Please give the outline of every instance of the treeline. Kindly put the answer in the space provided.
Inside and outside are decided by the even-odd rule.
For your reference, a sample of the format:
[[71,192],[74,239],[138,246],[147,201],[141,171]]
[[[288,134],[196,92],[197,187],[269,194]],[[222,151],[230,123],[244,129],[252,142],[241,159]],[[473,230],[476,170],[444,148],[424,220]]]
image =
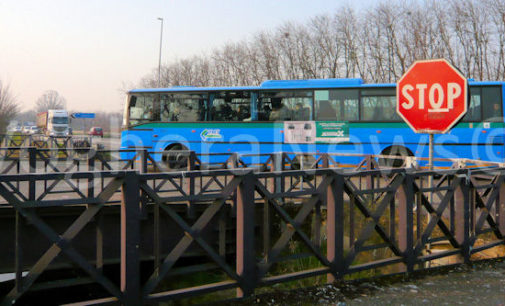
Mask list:
[[[357,77],[371,83],[380,82],[395,82],[416,59],[445,58],[462,71],[465,76],[479,80],[505,80],[505,0],[452,0],[444,1],[386,1],[359,12],[349,7],[343,7],[335,13],[315,17],[305,24],[289,22],[271,31],[257,33],[252,39],[227,44],[204,56],[193,56],[162,66],[161,86],[213,86],[258,85],[267,79],[349,78]],[[158,87],[157,69],[141,80],[141,87]]]

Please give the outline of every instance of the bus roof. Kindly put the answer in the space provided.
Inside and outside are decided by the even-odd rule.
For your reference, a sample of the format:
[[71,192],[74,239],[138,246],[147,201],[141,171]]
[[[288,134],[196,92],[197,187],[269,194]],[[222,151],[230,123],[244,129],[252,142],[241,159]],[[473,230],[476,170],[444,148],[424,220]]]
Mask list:
[[352,78],[348,79],[318,79],[296,80],[268,80],[264,82],[259,86],[249,86],[227,87],[205,87],[183,86],[176,86],[168,88],[158,88],[136,89],[130,91],[130,93],[149,92],[183,92],[206,91],[235,91],[246,90],[250,91],[266,89],[274,90],[277,89],[292,89],[327,88],[350,87],[358,87],[364,84],[363,80],[359,78]]
[[249,86],[227,87],[205,87],[183,86],[174,86],[176,87],[162,88],[154,88],[138,89],[130,90],[129,93],[137,93],[168,92],[184,92],[207,91],[241,91],[245,90],[249,91],[253,90],[257,90],[260,88],[256,86]]
[[[360,78],[334,79],[317,79],[295,80],[268,80],[264,82],[259,86],[214,87],[179,86],[177,86],[166,88],[156,88],[134,89],[129,91],[129,93],[143,93],[166,92],[188,92],[205,91],[209,92],[218,91],[249,91],[266,90],[295,89],[335,88],[344,88],[348,87],[352,88],[361,87],[393,87],[397,85],[394,83],[385,83],[367,84]],[[469,85],[501,85],[504,83],[500,81],[474,81],[473,79],[469,79]]]

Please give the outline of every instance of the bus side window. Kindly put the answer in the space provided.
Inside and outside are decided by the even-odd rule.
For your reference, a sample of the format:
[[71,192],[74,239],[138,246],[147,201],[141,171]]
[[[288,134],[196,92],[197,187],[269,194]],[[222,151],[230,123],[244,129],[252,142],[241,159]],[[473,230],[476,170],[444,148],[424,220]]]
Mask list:
[[160,98],[159,94],[156,94],[154,97],[153,105],[152,110],[152,121],[160,121],[161,119],[160,102]]
[[264,101],[267,99],[263,99],[263,101],[260,99],[258,99],[257,107],[258,111],[258,121],[268,121],[272,110],[270,101]]
[[146,95],[144,98],[144,104],[142,116],[142,119],[149,121],[153,121],[154,109],[154,97],[151,95]]
[[222,101],[218,101],[217,98],[214,102],[211,113],[213,122],[214,121],[232,121],[233,115],[233,111],[229,103]]
[[215,93],[210,112],[210,116],[212,121],[223,121],[232,122],[251,121],[251,100],[249,92],[238,91],[236,92],[223,92]]
[[469,106],[467,112],[463,118],[463,121],[469,122],[479,122],[482,120],[481,111],[481,89],[479,88],[470,88],[470,93],[471,91]]
[[360,112],[361,120],[364,120],[374,122],[400,122],[400,116],[395,112],[396,101],[395,88],[385,87],[383,88],[365,89],[361,90],[361,107]]
[[271,101],[272,106],[272,110],[269,115],[269,121],[280,121],[291,120],[291,114],[292,112],[288,105],[284,104],[282,98],[272,98]]
[[330,104],[330,101],[326,100],[320,100],[317,106],[317,111],[316,120],[317,120],[325,121],[336,120],[336,111],[334,107]]
[[311,120],[311,118],[312,100],[310,99],[290,98],[292,101],[291,105],[294,105],[292,109],[292,117],[291,115],[292,120],[299,121],[307,121]]
[[177,93],[179,94],[170,94],[165,97],[162,97],[161,108],[162,121],[187,122],[196,122],[205,120],[206,112],[206,100],[203,95],[195,94]]
[[315,120],[328,121],[357,121],[359,116],[359,109],[358,90],[354,89],[337,89],[333,90],[315,90]]
[[168,96],[166,95],[161,95],[160,108],[160,121],[165,122],[171,121],[170,120],[170,112]]
[[483,117],[483,121],[499,122],[503,122],[503,116],[501,92],[501,88],[497,86],[490,86],[488,87],[482,87],[482,97]]
[[305,121],[312,120],[313,114],[313,95],[312,91],[288,90],[290,91],[268,91],[259,93],[259,102],[257,107],[258,111],[258,120],[263,121],[290,121],[294,120],[299,121]]

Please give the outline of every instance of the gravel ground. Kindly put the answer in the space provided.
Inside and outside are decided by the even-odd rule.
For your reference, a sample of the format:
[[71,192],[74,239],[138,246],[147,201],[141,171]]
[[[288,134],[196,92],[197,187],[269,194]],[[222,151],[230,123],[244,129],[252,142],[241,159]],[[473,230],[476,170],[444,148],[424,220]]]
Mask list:
[[338,284],[306,289],[293,290],[288,292],[275,292],[257,296],[238,302],[234,300],[233,305],[312,305],[316,304],[321,305],[479,305],[505,305],[505,261],[489,261],[479,263],[473,266],[462,266],[415,275],[408,279],[397,278],[391,279],[381,279],[359,282],[346,282]]

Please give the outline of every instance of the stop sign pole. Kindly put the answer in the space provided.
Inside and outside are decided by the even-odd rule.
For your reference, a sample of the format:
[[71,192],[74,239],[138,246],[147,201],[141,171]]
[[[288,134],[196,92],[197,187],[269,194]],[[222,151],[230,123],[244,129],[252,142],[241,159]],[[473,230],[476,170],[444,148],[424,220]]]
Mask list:
[[466,114],[468,106],[468,85],[467,80],[461,73],[461,72],[444,59],[436,59],[432,60],[424,60],[416,61],[399,80],[397,83],[397,112],[412,129],[417,133],[429,133],[429,164],[430,170],[433,169],[433,156],[434,134],[439,134],[446,133]]

